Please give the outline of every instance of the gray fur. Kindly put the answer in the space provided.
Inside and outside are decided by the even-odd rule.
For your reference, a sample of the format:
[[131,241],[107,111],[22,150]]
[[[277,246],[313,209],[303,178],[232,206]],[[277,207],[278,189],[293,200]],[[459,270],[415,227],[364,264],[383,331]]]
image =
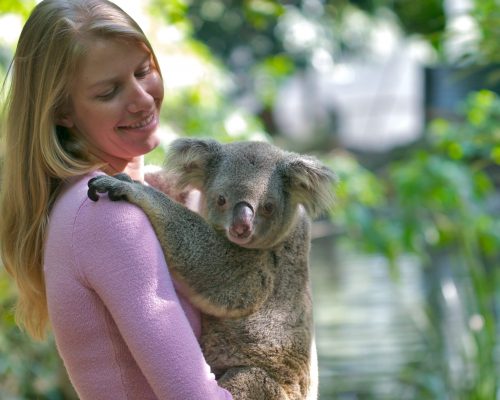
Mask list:
[[205,357],[221,385],[229,390],[236,399],[280,400],[305,399],[309,391],[311,346],[313,326],[308,260],[310,245],[310,219],[331,205],[331,191],[334,174],[314,158],[287,152],[264,142],[240,142],[222,145],[212,140],[178,139],[171,145],[166,168],[168,174],[174,176],[181,191],[189,186],[202,192],[200,216],[151,187],[106,176],[94,178],[89,184],[89,197],[95,200],[99,193],[107,192],[112,200],[126,199],[142,208],[148,216],[160,241],[173,276],[180,281],[192,303],[203,312],[201,343]]

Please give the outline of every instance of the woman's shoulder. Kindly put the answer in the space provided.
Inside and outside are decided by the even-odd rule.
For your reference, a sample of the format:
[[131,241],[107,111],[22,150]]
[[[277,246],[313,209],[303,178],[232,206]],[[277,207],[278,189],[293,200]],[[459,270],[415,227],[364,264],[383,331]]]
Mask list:
[[61,190],[56,200],[52,209],[52,213],[63,211],[69,211],[73,209],[77,209],[83,205],[87,200],[88,181],[94,177],[103,174],[96,171],[83,175],[76,176],[68,179],[63,183]]
[[88,189],[88,181],[95,176],[102,175],[102,172],[93,172],[85,175],[73,178],[66,182],[51,212],[51,222],[58,224],[62,222],[64,225],[71,224],[73,233],[77,233],[83,231],[88,231],[88,234],[92,234],[99,230],[112,230],[118,233],[122,233],[131,229],[146,229],[151,228],[146,216],[143,211],[136,206],[124,201],[114,202],[109,200],[108,195],[101,195],[98,202],[90,200],[87,195]]
[[97,202],[90,200],[87,195],[88,188],[87,184],[90,179],[100,173],[95,173],[76,178],[66,183],[51,211],[46,247],[47,256],[54,255],[47,260],[54,260],[63,253],[67,255],[66,259],[72,261],[80,276],[86,282],[94,275],[102,278],[101,274],[116,268],[124,268],[129,264],[133,264],[142,259],[153,259],[157,262],[163,262],[162,253],[154,231],[145,213],[138,207],[125,201],[110,201],[106,194],[101,195]]

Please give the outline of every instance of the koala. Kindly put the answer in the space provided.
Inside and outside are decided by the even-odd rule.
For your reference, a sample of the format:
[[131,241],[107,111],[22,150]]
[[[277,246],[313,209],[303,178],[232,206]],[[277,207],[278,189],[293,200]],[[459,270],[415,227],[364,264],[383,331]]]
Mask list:
[[178,139],[171,144],[165,168],[167,175],[174,178],[179,192],[188,188],[198,189],[201,194],[199,215],[157,190],[133,181],[125,175],[96,177],[89,181],[89,198],[97,202],[100,193],[108,193],[110,200],[127,200],[143,209],[156,232],[172,275],[181,285],[183,292],[202,313],[202,335],[200,340],[204,355],[219,383],[239,400],[295,400],[308,398],[310,389],[311,344],[313,339],[312,303],[309,278],[310,220],[332,205],[332,190],[336,175],[315,158],[285,151],[271,144],[262,142],[240,142],[221,144],[213,140],[191,139]]

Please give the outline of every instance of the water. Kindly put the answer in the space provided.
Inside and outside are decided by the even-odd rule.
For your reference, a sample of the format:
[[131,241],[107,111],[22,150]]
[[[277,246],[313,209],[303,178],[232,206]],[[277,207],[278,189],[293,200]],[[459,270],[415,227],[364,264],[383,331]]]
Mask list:
[[398,278],[394,277],[383,257],[357,254],[335,245],[332,236],[313,240],[311,255],[312,280],[315,318],[320,374],[320,399],[401,399],[407,388],[401,380],[405,367],[419,358],[419,354],[426,350],[422,333],[426,325],[422,270],[415,258],[407,257],[398,261]]

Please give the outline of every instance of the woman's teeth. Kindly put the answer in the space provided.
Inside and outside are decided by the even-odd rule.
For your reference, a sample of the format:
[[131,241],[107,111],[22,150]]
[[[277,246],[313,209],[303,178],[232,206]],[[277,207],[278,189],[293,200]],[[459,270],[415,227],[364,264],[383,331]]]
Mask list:
[[148,125],[152,122],[156,115],[152,114],[151,115],[142,121],[132,125],[126,126],[123,128],[130,129],[138,129]]

